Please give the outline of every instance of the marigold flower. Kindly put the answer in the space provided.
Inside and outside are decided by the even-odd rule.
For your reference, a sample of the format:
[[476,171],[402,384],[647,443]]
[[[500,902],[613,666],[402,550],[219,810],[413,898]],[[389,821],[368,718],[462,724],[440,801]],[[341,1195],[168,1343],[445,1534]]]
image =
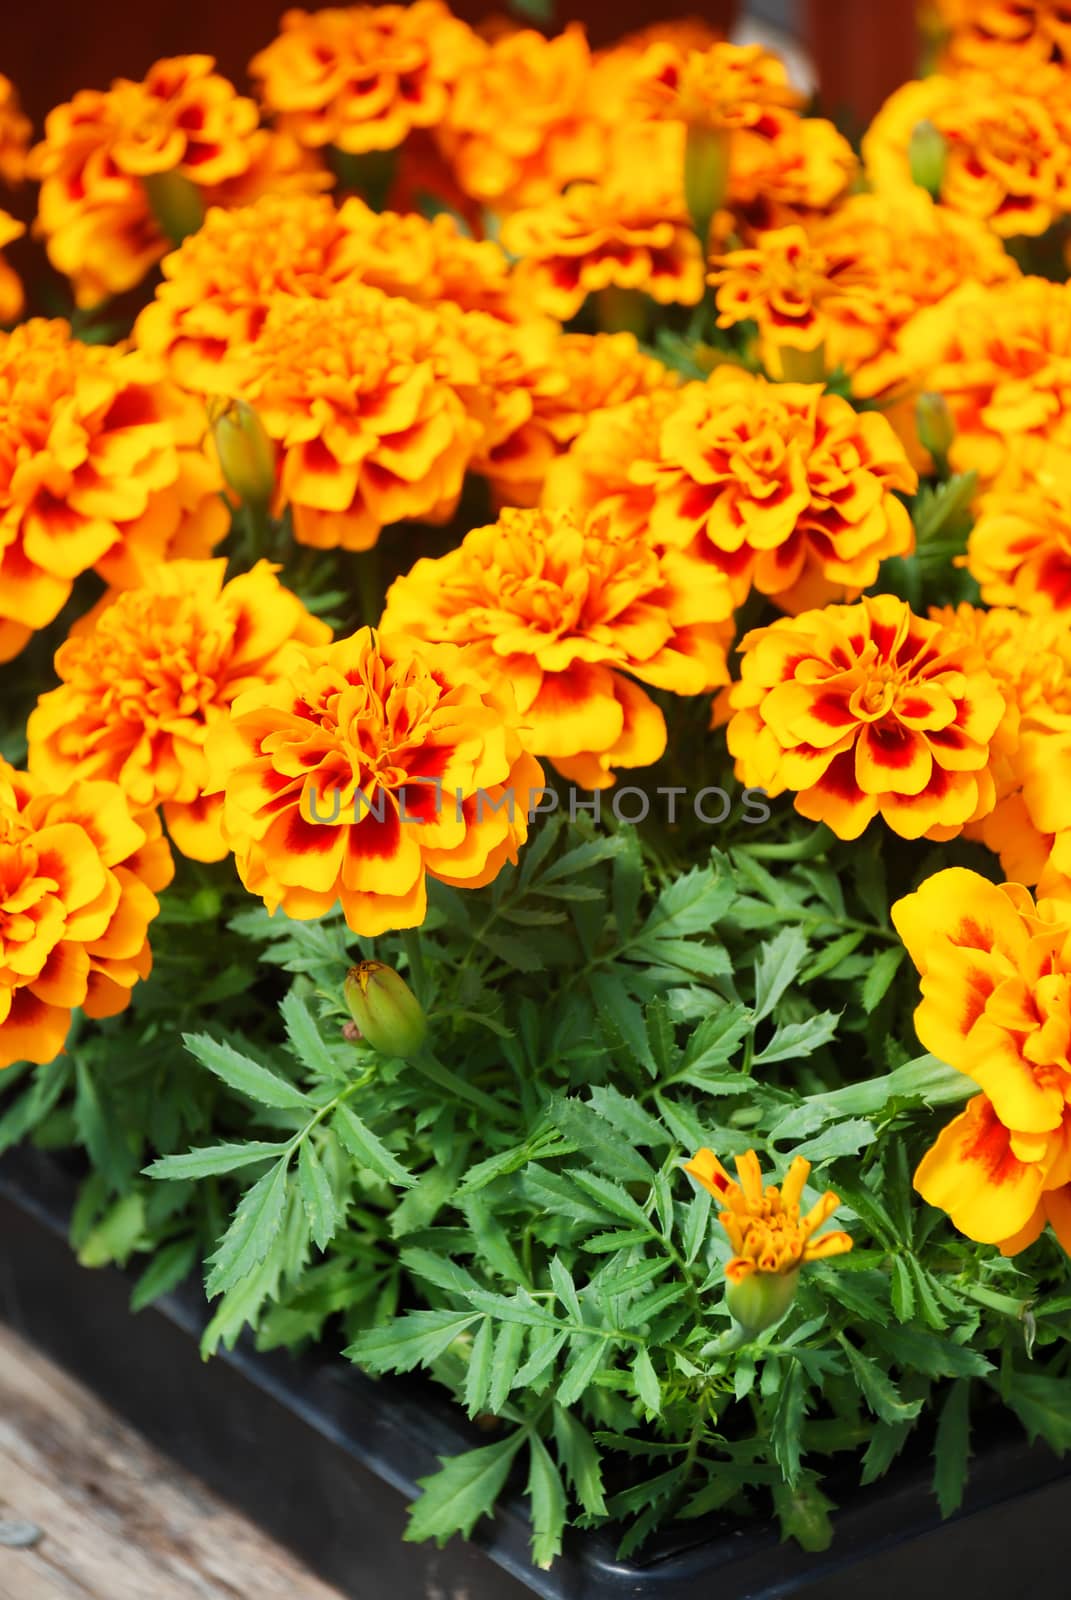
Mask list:
[[3,258],[2,252],[5,246],[22,236],[25,232],[24,226],[0,208],[0,325],[14,323],[22,314],[25,301],[21,282],[16,272]]
[[684,50],[670,40],[653,43],[638,67],[637,100],[652,117],[669,119],[707,128],[731,131],[746,127],[774,133],[773,109],[800,107],[802,98],[790,83],[784,62],[760,45],[739,45],[720,40],[701,50]]
[[771,382],[735,367],[722,366],[703,384],[689,384],[664,420],[655,449],[632,466],[630,477],[654,492],[648,533],[656,543],[684,547],[697,540],[705,558],[728,576],[740,603],[752,584],[788,611],[845,589],[858,592],[875,581],[882,559],[912,549],[913,533],[907,511],[892,491],[913,491],[918,480],[888,422],[876,412],[857,414],[844,398],[823,392],[822,386]]
[[876,115],[863,141],[864,164],[875,190],[901,189],[911,184],[911,134],[922,123],[930,124],[945,141],[946,154],[936,198],[953,209],[987,222],[1001,237],[1042,234],[1071,204],[1071,159],[1068,154],[1065,73],[1060,67],[1034,66],[1028,85],[985,73],[930,77],[898,88]]
[[1013,63],[1022,71],[1029,71],[1033,61],[1067,61],[1071,55],[1071,13],[1065,0],[939,0],[939,14],[950,31],[945,43],[945,54],[951,64],[986,67],[1000,71],[1011,69]]
[[1049,1220],[1063,1248],[1071,1254],[1071,1002],[1071,907],[1034,899],[1018,884],[995,885],[968,869],[949,868],[932,876],[892,908],[893,921],[921,977],[922,1000],[914,1016],[922,1045],[975,1082],[982,1091],[944,1130],[915,1173],[915,1186],[928,1202],[949,1212],[954,1225],[969,1237],[1013,1255],[1035,1240]]
[[297,8],[283,14],[280,34],[251,60],[249,72],[258,84],[262,102],[280,127],[311,148],[331,146],[350,154],[395,149],[414,129],[432,127],[443,121],[453,85],[463,68],[481,57],[485,48],[475,33],[438,0],[418,0],[412,5],[359,5],[308,12]]
[[152,964],[146,929],[160,908],[155,895],[172,877],[171,858],[155,815],[133,816],[119,787],[105,782],[76,783],[58,797],[0,760],[0,1068],[22,1060],[44,1065],[62,1051],[74,1009],[81,1007],[90,1018],[110,1016],[126,1007],[134,984],[148,975]]
[[93,566],[110,583],[126,588],[139,582],[150,567],[167,556],[205,556],[225,533],[230,519],[219,493],[223,481],[202,448],[207,423],[201,408],[164,379],[156,365],[140,354],[76,342],[66,322],[35,319],[0,337],[0,661],[12,658],[34,630],[50,624],[67,600],[76,577]]
[[550,758],[565,777],[592,789],[613,783],[615,766],[647,766],[664,752],[667,732],[662,714],[634,680],[677,693],[696,694],[727,681],[725,654],[731,634],[731,596],[727,582],[711,568],[683,551],[660,554],[596,520],[580,522],[567,510],[506,510],[493,526],[472,530],[455,550],[436,560],[423,559],[389,589],[383,629],[471,648],[472,657],[490,679],[503,675],[513,687],[532,751]]
[[204,795],[211,775],[204,749],[210,730],[245,690],[283,675],[290,643],[325,644],[330,640],[330,627],[310,616],[264,561],[225,584],[226,561],[167,562],[153,571],[143,587],[124,592],[74,629],[54,659],[61,686],[41,696],[27,726],[30,772],[44,784],[59,791],[75,780],[105,778],[118,784],[137,813],[161,806],[173,843],[186,855],[201,861],[222,860],[228,852],[220,830],[221,799]]
[[1059,613],[1065,622],[1071,617],[1071,449],[1031,439],[1004,475],[1004,482],[979,498],[974,526],[969,534],[966,565],[981,587],[982,599],[991,605],[1010,605],[1030,613]]
[[806,362],[801,357],[811,357],[819,369],[813,376],[821,378],[825,345],[838,316],[871,323],[882,321],[876,265],[846,235],[835,240],[809,236],[799,224],[760,234],[754,246],[713,257],[708,282],[715,287],[719,327],[728,328],[747,320],[757,322],[764,363],[773,375],[794,375]]
[[898,342],[904,371],[917,387],[945,395],[956,429],[948,457],[954,472],[976,471],[983,485],[996,485],[1007,472],[1016,473],[1016,461],[1032,438],[1071,445],[1071,286],[1028,276],[1009,283],[986,287],[968,281],[935,306],[922,310],[903,327]]
[[277,442],[279,458],[276,512],[290,505],[296,540],[321,548],[369,549],[384,526],[407,518],[441,520],[453,511],[479,430],[463,406],[456,389],[476,384],[477,366],[434,312],[357,283],[329,301],[277,296],[241,362],[241,397],[254,406],[268,435]]
[[[255,103],[237,95],[232,85],[213,71],[213,57],[197,55],[160,60],[140,83],[118,79],[107,92],[85,90],[48,114],[44,140],[29,153],[29,174],[41,180],[38,220],[53,265],[72,280],[78,305],[87,307],[134,287],[168,250],[168,239],[154,213],[150,186],[164,182],[186,187],[197,209],[225,196],[228,184],[240,184],[237,199],[250,199],[249,180],[266,163],[271,170],[275,135],[259,128]],[[322,180],[318,170],[308,165],[297,177],[317,188]]]
[[825,212],[845,195],[858,170],[858,161],[848,141],[831,122],[821,118],[803,116],[783,110],[755,127],[736,130],[733,137],[726,204],[730,231],[735,219],[740,219],[753,234]]
[[366,627],[350,638],[305,654],[285,680],[251,689],[235,702],[229,722],[216,725],[209,737],[208,758],[224,796],[224,829],[244,885],[269,905],[299,919],[319,918],[341,902],[349,926],[362,937],[420,924],[425,915],[427,875],[457,887],[478,887],[491,881],[525,840],[533,791],[542,793],[543,769],[522,747],[512,695],[504,678],[484,679],[468,652],[389,638]]
[[33,127],[28,118],[22,113],[15,87],[6,76],[0,73],[0,181],[12,188],[21,182],[25,174],[26,157]]
[[655,502],[655,491],[650,482],[636,482],[632,470],[634,463],[644,457],[658,437],[664,421],[677,406],[684,390],[664,386],[594,413],[564,454],[554,460],[547,471],[541,503],[549,507],[567,507],[579,517],[596,511],[618,531],[626,532],[630,539],[646,538]]
[[817,1231],[840,1206],[839,1196],[829,1190],[801,1217],[801,1200],[812,1164],[800,1155],[794,1158],[780,1186],[763,1184],[760,1164],[753,1149],[735,1158],[737,1179],[732,1179],[713,1151],[704,1147],[683,1167],[719,1204],[718,1218],[735,1253],[724,1269],[730,1285],[738,1285],[754,1275],[793,1275],[806,1262],[821,1260],[851,1251],[853,1239],[845,1232],[837,1230],[818,1235]]
[[573,23],[551,39],[531,29],[502,33],[459,75],[445,120],[435,134],[461,190],[475,201],[504,212],[541,203],[578,179],[598,179],[604,167],[606,129],[600,108],[593,103],[591,55],[583,29]]
[[563,321],[578,313],[587,295],[613,286],[642,292],[660,303],[696,304],[703,296],[703,256],[689,220],[679,182],[660,142],[649,148],[655,129],[644,128],[639,145],[634,138],[619,137],[606,170],[598,180],[573,183],[564,193],[508,217],[501,232],[504,247],[523,259],[517,276],[535,304]]
[[811,820],[824,822],[842,839],[857,838],[876,814],[903,837],[949,839],[992,808],[996,790],[989,767],[990,747],[1005,712],[1005,699],[979,648],[956,630],[917,617],[894,596],[877,596],[851,606],[831,606],[753,630],[741,641],[741,677],[727,695],[733,713],[726,735],[740,781],[775,795],[793,789],[795,809]]

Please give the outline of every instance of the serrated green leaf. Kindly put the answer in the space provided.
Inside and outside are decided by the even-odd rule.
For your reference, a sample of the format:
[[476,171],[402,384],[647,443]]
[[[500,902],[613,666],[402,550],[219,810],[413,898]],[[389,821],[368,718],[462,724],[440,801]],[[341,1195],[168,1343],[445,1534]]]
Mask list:
[[399,1187],[412,1188],[418,1180],[397,1159],[383,1143],[346,1103],[342,1103],[336,1109],[331,1119],[331,1127],[343,1146],[357,1162],[385,1180]]
[[864,1399],[875,1416],[886,1423],[895,1424],[913,1420],[921,1412],[922,1400],[905,1401],[891,1379],[874,1361],[859,1350],[846,1338],[841,1336],[838,1341],[845,1353]]
[[543,875],[542,883],[547,884],[575,877],[592,867],[622,854],[628,848],[624,835],[608,834],[586,842],[570,850],[549,868]]
[[589,1517],[600,1518],[607,1516],[599,1453],[588,1430],[574,1414],[555,1403],[553,1410],[553,1429],[559,1457],[568,1480],[584,1513]]
[[610,973],[593,973],[589,980],[589,987],[597,1008],[600,1023],[610,1025],[610,1042],[615,1043],[614,1034],[618,1037],[635,1060],[653,1075],[656,1069],[649,1042],[643,1010],[636,1001],[629,996],[620,978]]
[[571,1275],[556,1253],[551,1259],[549,1267],[551,1282],[558,1299],[570,1317],[581,1325],[584,1321],[576,1288]]
[[182,1036],[186,1047],[200,1063],[231,1088],[259,1104],[278,1109],[294,1109],[308,1111],[314,1108],[308,1096],[292,1083],[236,1050],[228,1044],[204,1034],[194,1035],[187,1034]]
[[579,1341],[563,1372],[557,1388],[556,1399],[561,1406],[568,1407],[580,1400],[602,1365],[610,1347],[609,1339],[593,1336]]
[[906,1326],[900,1327],[885,1326],[872,1328],[872,1337],[904,1371],[915,1371],[934,1378],[984,1376],[992,1370],[992,1363],[979,1352],[931,1332]]
[[792,1537],[806,1552],[817,1553],[826,1550],[833,1540],[833,1528],[829,1513],[834,1509],[834,1503],[823,1494],[814,1475],[809,1473],[802,1476],[795,1486],[784,1483],[774,1485],[772,1492],[782,1532],[782,1539]]
[[1071,1447],[1071,1409],[1068,1405],[1068,1379],[1016,1371],[1012,1368],[1001,1375],[999,1391],[1005,1401],[1016,1413],[1031,1439],[1041,1436],[1056,1453],[1061,1455]]
[[290,1045],[298,1062],[311,1072],[325,1078],[338,1077],[339,1068],[321,1034],[317,1024],[304,1000],[291,987],[280,1007]]
[[307,1138],[301,1144],[298,1161],[298,1173],[299,1187],[312,1239],[319,1249],[325,1250],[338,1229],[341,1219],[333,1190],[311,1139]]
[[936,1431],[933,1486],[942,1517],[951,1516],[961,1506],[966,1486],[970,1453],[970,1424],[969,1419],[970,1381],[960,1381],[951,1387],[942,1407]]
[[808,953],[806,938],[798,925],[784,928],[771,940],[761,946],[755,968],[755,1022],[759,1021],[771,1014],[780,999],[799,973]]
[[547,1569],[561,1552],[566,1513],[566,1495],[559,1471],[540,1437],[533,1432],[530,1438],[530,1469],[527,1487],[532,1525],[531,1551],[533,1563],[541,1569]]
[[812,1054],[834,1038],[840,1018],[839,1013],[823,1012],[799,1022],[786,1023],[779,1026],[765,1047],[753,1057],[752,1066],[757,1067],[782,1061],[804,1058]]
[[700,1188],[689,1203],[683,1236],[685,1264],[689,1266],[695,1262],[707,1237],[713,1200],[709,1191]]
[[723,1004],[696,1027],[685,1049],[684,1064],[693,1075],[727,1065],[732,1059],[739,1045],[753,1027],[754,1019],[750,1011],[740,1003]]
[[645,1347],[640,1347],[633,1362],[633,1374],[637,1396],[650,1414],[660,1415],[662,1403],[661,1388],[650,1355]]
[[780,1386],[774,1411],[771,1433],[775,1458],[781,1470],[785,1483],[791,1487],[799,1483],[801,1468],[802,1430],[807,1408],[807,1379],[798,1360],[789,1360],[787,1373]]
[[409,1543],[434,1539],[440,1547],[457,1532],[469,1537],[477,1521],[491,1512],[506,1483],[512,1463],[527,1435],[524,1430],[518,1430],[505,1438],[451,1458],[439,1458],[442,1464],[439,1472],[417,1481],[422,1492],[412,1506],[404,1537]]
[[796,1145],[794,1153],[803,1156],[815,1166],[844,1156],[857,1154],[860,1150],[875,1142],[877,1134],[871,1122],[857,1118],[849,1118],[826,1129],[821,1133]]
[[242,1196],[231,1223],[217,1248],[209,1258],[212,1268],[206,1283],[206,1292],[210,1298],[229,1289],[261,1263],[268,1253],[282,1220],[287,1188],[288,1158],[280,1157],[268,1171]]
[[902,946],[892,946],[876,955],[871,962],[867,975],[862,986],[862,1002],[864,1010],[869,1014],[873,1012],[884,997],[897,973],[906,953]]
[[136,1314],[182,1283],[194,1269],[200,1253],[197,1240],[191,1237],[177,1240],[158,1248],[152,1256],[148,1266],[138,1279],[131,1293],[130,1310]]
[[114,1263],[123,1266],[143,1237],[145,1225],[145,1207],[142,1195],[136,1191],[123,1196],[114,1203],[87,1236],[77,1254],[79,1265],[89,1268],[97,1268]]
[[478,1319],[477,1311],[420,1310],[408,1312],[384,1326],[364,1331],[345,1352],[346,1356],[362,1367],[374,1372],[407,1372],[418,1366],[429,1364],[445,1352],[454,1341]]
[[473,1341],[466,1373],[463,1398],[469,1417],[475,1417],[485,1409],[493,1371],[494,1343],[493,1323],[489,1317],[483,1317]]
[[488,1399],[488,1408],[494,1414],[501,1412],[510,1391],[515,1383],[526,1339],[530,1330],[519,1322],[508,1322],[496,1328],[492,1376]]
[[891,1301],[894,1313],[900,1323],[910,1322],[915,1314],[915,1291],[914,1282],[904,1258],[899,1254],[895,1254],[890,1257],[891,1273]]
[[287,1148],[286,1143],[255,1141],[246,1143],[233,1143],[202,1147],[180,1154],[161,1157],[143,1169],[144,1175],[160,1180],[195,1180],[210,1176],[226,1174],[257,1163],[278,1158]]

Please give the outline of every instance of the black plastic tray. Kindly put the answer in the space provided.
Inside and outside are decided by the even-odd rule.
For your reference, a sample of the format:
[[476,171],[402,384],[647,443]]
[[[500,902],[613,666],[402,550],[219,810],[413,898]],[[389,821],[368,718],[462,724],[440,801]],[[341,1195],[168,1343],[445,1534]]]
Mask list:
[[656,1542],[640,1561],[616,1562],[614,1541],[603,1534],[573,1536],[551,1572],[536,1571],[527,1559],[528,1526],[519,1500],[482,1523],[472,1544],[454,1540],[444,1549],[402,1543],[406,1504],[437,1459],[479,1441],[442,1393],[429,1383],[367,1380],[340,1361],[258,1355],[246,1347],[202,1363],[197,1347],[207,1310],[195,1284],[134,1317],[128,1309],[130,1280],[117,1270],[87,1271],[76,1263],[65,1238],[76,1185],[57,1160],[26,1150],[9,1153],[0,1164],[0,1316],[69,1369],[164,1450],[291,1547],[353,1600],[520,1600],[534,1592],[548,1600],[796,1600],[927,1600],[969,1585],[971,1600],[997,1600],[1035,1590],[1058,1598],[1071,1592],[1064,1539],[1071,1512],[1071,1468],[1013,1426],[977,1444],[965,1511],[942,1525],[931,1493],[927,1463],[901,1467],[872,1489],[854,1492],[838,1514],[831,1551],[815,1556],[779,1542],[775,1527],[711,1519]]

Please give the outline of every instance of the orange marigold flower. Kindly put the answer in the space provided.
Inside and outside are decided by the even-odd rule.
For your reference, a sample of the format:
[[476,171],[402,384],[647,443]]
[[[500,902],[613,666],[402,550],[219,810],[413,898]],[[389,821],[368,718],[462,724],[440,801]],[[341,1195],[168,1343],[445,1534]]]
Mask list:
[[412,5],[359,5],[308,12],[296,8],[283,14],[280,34],[250,62],[250,74],[258,84],[262,102],[280,127],[311,148],[331,146],[350,154],[396,149],[414,129],[434,127],[443,120],[455,80],[467,65],[480,58],[485,49],[478,37],[439,0],[418,0]]
[[113,1015],[125,1007],[135,982],[148,976],[152,961],[146,930],[160,908],[156,895],[172,878],[171,858],[155,815],[133,816],[119,787],[105,782],[78,782],[57,796],[0,760],[0,1068],[23,1060],[45,1065],[62,1051],[74,1009],[96,1018]]
[[1071,206],[1071,160],[1069,153],[1064,69],[1034,66],[1028,84],[981,73],[950,77],[935,76],[898,88],[876,115],[863,141],[863,155],[870,181],[876,190],[900,189],[913,183],[911,167],[912,134],[924,124],[944,140],[944,154],[935,195],[944,205],[987,222],[1001,237],[1042,234]]
[[945,53],[950,63],[1010,71],[1014,65],[1022,72],[1028,72],[1033,61],[1067,61],[1071,55],[1071,13],[1066,0],[939,0],[938,12],[950,32],[945,44]]
[[577,179],[598,179],[604,167],[606,136],[603,110],[593,101],[591,55],[583,28],[573,23],[551,39],[531,29],[501,33],[463,73],[456,84],[446,118],[435,133],[461,191],[480,203],[504,211],[540,204]]
[[493,525],[471,531],[457,549],[436,560],[422,559],[390,589],[382,626],[415,637],[470,646],[475,660],[488,677],[504,676],[512,686],[534,752],[549,757],[566,777],[589,788],[603,788],[614,782],[614,766],[647,766],[665,750],[666,728],[662,714],[634,680],[682,694],[697,694],[727,681],[725,653],[731,634],[731,594],[721,576],[686,552],[659,554],[597,520],[578,522],[569,511],[509,510]]
[[173,843],[186,855],[201,861],[222,860],[228,852],[220,830],[220,796],[204,797],[210,774],[204,748],[211,728],[244,691],[283,675],[290,643],[326,644],[331,628],[310,616],[264,561],[225,584],[226,561],[169,562],[154,569],[143,587],[121,593],[106,608],[77,625],[54,659],[61,686],[41,696],[28,724],[29,771],[44,784],[60,791],[76,780],[104,778],[117,783],[137,812],[161,806]]
[[330,300],[275,297],[258,335],[241,360],[241,396],[254,406],[268,435],[278,443],[279,467],[276,512],[290,506],[297,541],[321,548],[369,549],[384,526],[405,519],[443,520],[455,506],[479,431],[456,391],[477,381],[477,365],[434,312],[357,283]]
[[738,249],[713,258],[708,282],[715,287],[719,327],[728,328],[749,320],[758,324],[763,362],[774,375],[789,375],[806,363],[819,368],[812,376],[821,377],[827,341],[838,318],[852,318],[870,324],[881,322],[876,264],[847,235],[836,238],[810,237],[799,224],[760,233],[753,248]]
[[[29,153],[29,172],[41,181],[38,220],[53,266],[72,280],[78,305],[88,306],[133,288],[168,250],[168,240],[154,212],[152,192],[164,208],[163,183],[188,185],[198,207],[226,197],[228,185],[237,185],[236,199],[250,199],[249,184],[278,164],[277,136],[259,128],[256,106],[213,70],[213,57],[197,55],[160,60],[141,83],[118,79],[107,92],[84,90],[47,116],[44,140]],[[323,183],[318,170],[305,163],[290,179],[318,187]]]
[[1015,462],[1032,438],[1071,445],[1071,285],[1029,277],[987,288],[970,281],[912,319],[901,330],[899,346],[904,371],[917,389],[944,394],[956,428],[948,459],[955,472],[975,471],[984,485],[992,485],[1017,472]]
[[638,67],[637,101],[653,116],[707,128],[733,131],[744,127],[774,133],[776,120],[770,111],[801,106],[802,98],[790,83],[784,62],[760,45],[739,45],[719,40],[703,50],[684,50],[672,41],[655,42]]
[[994,885],[974,872],[951,867],[932,876],[892,908],[893,921],[921,977],[922,1000],[914,1016],[922,1045],[975,1082],[982,1091],[943,1131],[915,1173],[915,1186],[929,1203],[948,1211],[955,1226],[969,1237],[1015,1255],[1037,1238],[1048,1220],[1065,1250],[1071,1255],[1071,991],[1071,906],[1035,900],[1018,884]]
[[0,180],[11,188],[21,182],[25,173],[26,157],[33,127],[28,118],[22,113],[15,87],[6,76],[0,73]]
[[457,887],[478,887],[491,881],[527,837],[528,813],[543,784],[542,768],[522,747],[511,691],[501,675],[488,682],[465,651],[415,644],[366,629],[320,650],[309,650],[283,681],[250,689],[235,702],[229,722],[218,724],[209,737],[208,760],[224,793],[224,829],[244,885],[269,905],[299,919],[319,918],[340,902],[350,927],[363,937],[420,924],[425,915],[427,875]]
[[640,291],[661,303],[696,304],[703,296],[703,261],[701,249],[690,222],[679,180],[680,152],[675,165],[665,158],[660,141],[649,149],[654,128],[641,132],[642,145],[633,138],[620,137],[606,169],[598,180],[573,183],[567,190],[535,207],[516,212],[503,224],[502,241],[505,248],[522,259],[517,277],[535,304],[563,321],[575,316],[587,296],[611,286]]
[[841,1205],[838,1195],[828,1190],[801,1216],[801,1201],[812,1164],[800,1155],[794,1158],[780,1186],[763,1184],[760,1164],[753,1149],[735,1158],[737,1178],[733,1179],[711,1149],[704,1147],[683,1168],[719,1203],[718,1219],[728,1238],[734,1254],[724,1269],[730,1284],[735,1286],[754,1275],[794,1275],[804,1263],[843,1254],[852,1249],[852,1238],[844,1231],[817,1232]]
[[3,258],[2,252],[5,246],[13,242],[25,233],[25,226],[0,208],[0,325],[14,323],[22,314],[25,302],[21,281],[15,271]]
[[727,197],[729,231],[733,231],[734,214],[753,233],[805,219],[810,214],[824,212],[844,196],[856,174],[859,164],[849,142],[830,121],[783,110],[755,127],[737,130],[733,135]]
[[649,482],[635,482],[631,467],[648,452],[666,417],[678,405],[682,390],[664,387],[594,413],[565,453],[553,460],[546,476],[541,502],[544,506],[570,508],[580,517],[596,510],[618,530],[626,530],[630,539],[646,538],[655,500],[655,491]]
[[824,822],[842,839],[855,839],[878,813],[902,837],[949,839],[992,808],[996,788],[989,768],[990,746],[1005,714],[1005,699],[979,648],[956,630],[914,616],[904,602],[887,595],[783,619],[747,634],[741,644],[741,679],[729,692],[728,746],[740,781],[774,795],[795,790],[794,805],[805,818]]
[[1033,614],[1058,613],[1066,624],[1071,615],[1071,449],[1031,439],[1005,472],[1000,486],[980,496],[967,548],[966,566],[980,585],[982,599],[991,605],[1008,605]]
[[841,397],[825,393],[821,385],[773,383],[735,367],[721,366],[705,384],[689,384],[663,422],[653,450],[632,465],[630,477],[654,492],[648,533],[659,544],[686,546],[697,540],[704,557],[730,578],[738,603],[753,585],[788,611],[833,592],[860,591],[874,582],[883,558],[911,551],[914,536],[908,513],[893,491],[913,491],[918,480],[888,422],[876,412],[859,414]]
[[157,366],[141,354],[76,342],[66,322],[33,319],[0,336],[0,661],[12,658],[35,630],[50,624],[67,600],[75,578],[93,566],[110,583],[126,588],[139,582],[150,567],[167,556],[205,556],[227,531],[229,515],[220,495],[223,480],[203,449],[206,421],[201,407],[163,379]]

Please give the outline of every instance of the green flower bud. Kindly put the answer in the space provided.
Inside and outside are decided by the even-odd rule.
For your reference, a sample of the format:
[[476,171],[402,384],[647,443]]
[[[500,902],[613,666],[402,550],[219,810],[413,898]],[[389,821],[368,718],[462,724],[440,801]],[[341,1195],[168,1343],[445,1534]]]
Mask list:
[[787,1312],[795,1296],[799,1275],[799,1266],[788,1272],[764,1272],[756,1270],[728,1284],[726,1302],[734,1319],[750,1338],[779,1322]]
[[275,483],[275,448],[255,410],[242,399],[218,404],[210,413],[213,435],[222,471],[227,484],[245,504],[265,506],[271,498]]
[[955,435],[955,426],[945,397],[939,393],[925,392],[919,396],[916,402],[916,427],[920,442],[941,469],[945,469],[948,453]]
[[936,198],[939,196],[944,179],[947,160],[947,144],[943,134],[929,120],[922,120],[913,128],[909,142],[909,162],[912,181]]
[[144,175],[142,181],[156,223],[170,243],[177,246],[186,238],[200,229],[204,221],[205,211],[202,194],[198,186],[178,170]]
[[345,1000],[362,1037],[376,1050],[386,1055],[410,1059],[419,1053],[427,1034],[427,1019],[422,1007],[409,987],[396,971],[379,961],[364,961],[350,970],[344,982]]

